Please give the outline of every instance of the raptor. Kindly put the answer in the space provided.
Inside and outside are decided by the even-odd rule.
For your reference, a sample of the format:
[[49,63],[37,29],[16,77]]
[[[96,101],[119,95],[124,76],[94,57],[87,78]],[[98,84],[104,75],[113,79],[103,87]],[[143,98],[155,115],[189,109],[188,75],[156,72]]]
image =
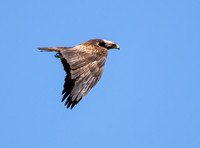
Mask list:
[[66,105],[68,109],[69,107],[72,109],[96,84],[99,80],[102,74],[107,56],[107,51],[110,49],[119,49],[119,47],[115,42],[99,39],[92,39],[77,45],[73,47],[39,47],[38,49],[42,51],[50,51],[57,52],[56,57],[61,59],[64,69],[66,72],[64,87],[62,93],[63,97],[61,102],[65,101],[65,105]]

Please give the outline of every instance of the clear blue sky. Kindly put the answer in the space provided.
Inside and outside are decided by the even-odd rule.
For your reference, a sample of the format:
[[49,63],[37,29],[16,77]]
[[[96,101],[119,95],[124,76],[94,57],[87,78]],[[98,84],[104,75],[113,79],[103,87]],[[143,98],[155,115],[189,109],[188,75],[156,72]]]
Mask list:
[[[200,148],[200,143],[200,15],[200,0],[151,0],[145,0],[135,1],[131,0],[115,1],[103,0],[99,1],[87,0],[83,1],[73,0],[34,0],[30,1],[20,0],[16,1],[2,1],[0,7],[0,28],[1,55],[0,62],[1,70],[0,77],[1,81],[0,86],[0,148],[7,148],[102,148],[106,147],[123,148]],[[100,38],[113,41],[120,45],[121,51],[113,50],[109,52],[102,78],[99,82],[80,103],[71,110],[67,110],[61,102],[61,93],[64,81],[65,73],[59,60],[54,57],[54,53],[41,53],[35,48],[45,46],[73,46],[92,38]]]

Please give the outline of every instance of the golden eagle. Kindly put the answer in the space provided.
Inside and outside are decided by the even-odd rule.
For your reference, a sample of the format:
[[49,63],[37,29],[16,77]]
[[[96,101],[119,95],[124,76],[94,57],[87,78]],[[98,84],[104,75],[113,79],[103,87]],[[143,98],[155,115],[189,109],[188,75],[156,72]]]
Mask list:
[[112,49],[119,49],[119,46],[113,42],[105,40],[99,39],[93,39],[82,43],[73,47],[40,47],[37,49],[44,51],[53,51],[58,53],[54,57],[60,58],[64,68],[67,74],[65,78],[64,88],[62,92],[63,97],[62,99],[62,103],[67,97],[67,99],[65,103],[68,109],[71,105],[71,109],[82,99],[99,80],[102,74],[104,68],[104,64],[107,56],[107,50]]

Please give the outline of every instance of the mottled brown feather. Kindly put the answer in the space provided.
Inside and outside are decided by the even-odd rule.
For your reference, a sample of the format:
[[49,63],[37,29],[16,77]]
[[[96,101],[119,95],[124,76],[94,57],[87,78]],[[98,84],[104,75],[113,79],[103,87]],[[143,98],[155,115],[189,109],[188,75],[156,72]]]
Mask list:
[[[103,48],[93,45],[87,45],[81,44],[72,48],[62,50],[61,53],[64,59],[65,59],[65,63],[64,60],[61,60],[65,69],[65,71],[69,71],[66,74],[71,76],[69,77],[66,76],[65,81],[63,93],[64,94],[63,98],[63,102],[68,95],[67,102],[66,100],[65,104],[69,109],[70,105],[72,109],[89,91],[99,80],[102,74],[104,65],[107,55],[107,50]],[[71,83],[67,82],[71,80]]]

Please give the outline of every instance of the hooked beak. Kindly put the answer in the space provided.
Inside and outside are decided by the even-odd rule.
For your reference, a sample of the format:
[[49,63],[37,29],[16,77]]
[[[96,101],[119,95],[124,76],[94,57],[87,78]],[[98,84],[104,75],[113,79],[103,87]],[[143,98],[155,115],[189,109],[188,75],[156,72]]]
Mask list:
[[119,45],[116,45],[116,49],[120,50],[120,49]]

